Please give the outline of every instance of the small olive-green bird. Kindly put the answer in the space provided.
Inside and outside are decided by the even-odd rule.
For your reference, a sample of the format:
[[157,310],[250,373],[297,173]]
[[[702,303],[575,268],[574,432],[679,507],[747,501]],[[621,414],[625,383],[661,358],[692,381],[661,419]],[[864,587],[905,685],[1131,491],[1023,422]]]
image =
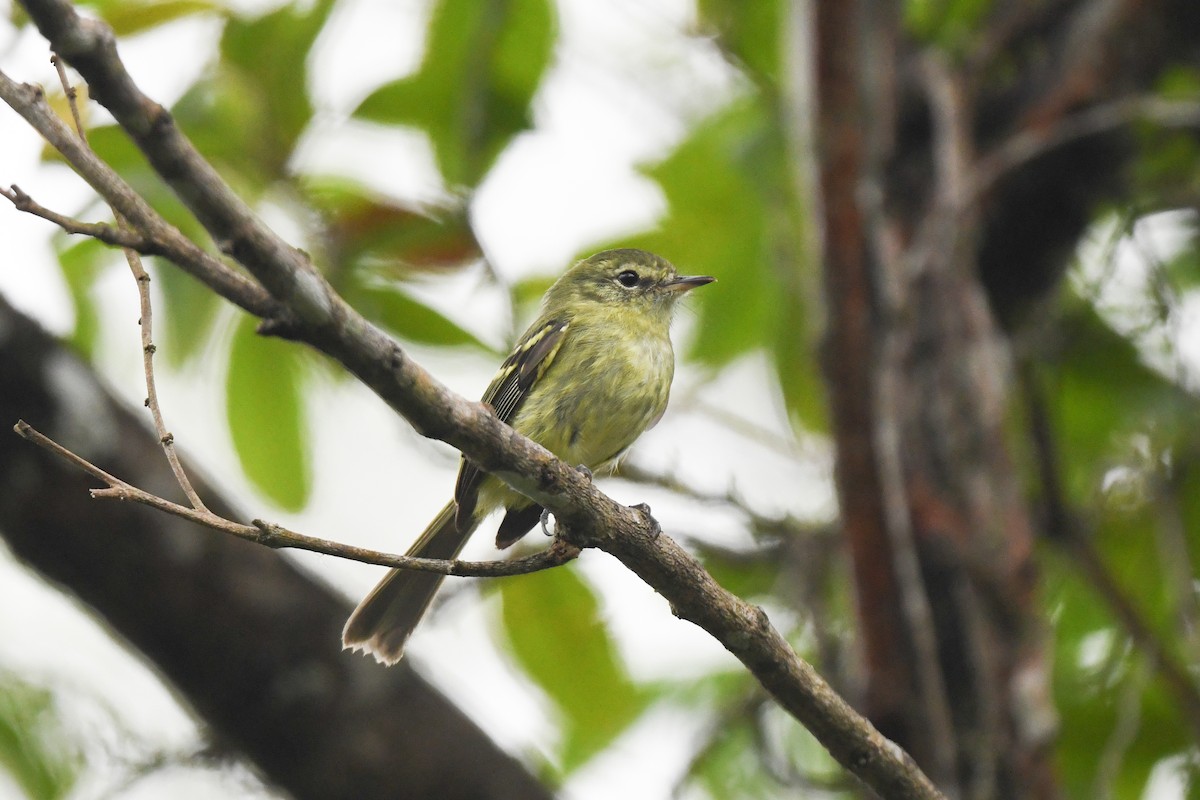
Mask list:
[[[613,467],[625,450],[664,414],[674,371],[674,356],[669,331],[675,304],[687,291],[715,280],[707,276],[681,276],[667,260],[639,249],[620,249],[601,252],[574,265],[544,295],[540,316],[526,331],[482,397],[500,419],[571,465],[583,465],[597,474]],[[541,518],[543,507],[462,459],[452,500],[447,504],[408,551],[408,556],[454,560],[470,535],[489,513],[505,509],[495,544],[504,549],[523,537]],[[406,641],[429,606],[444,576],[432,572],[393,569],[357,607],[343,630],[343,647],[369,652],[384,664],[400,661]]]

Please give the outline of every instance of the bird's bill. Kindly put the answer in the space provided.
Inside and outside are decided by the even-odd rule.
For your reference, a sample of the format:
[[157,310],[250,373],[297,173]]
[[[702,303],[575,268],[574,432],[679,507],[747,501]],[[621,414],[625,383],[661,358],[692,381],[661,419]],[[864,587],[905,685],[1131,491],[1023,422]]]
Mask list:
[[666,282],[662,284],[662,288],[674,293],[683,293],[695,288],[711,283],[715,281],[715,277],[709,276],[679,276],[674,279]]

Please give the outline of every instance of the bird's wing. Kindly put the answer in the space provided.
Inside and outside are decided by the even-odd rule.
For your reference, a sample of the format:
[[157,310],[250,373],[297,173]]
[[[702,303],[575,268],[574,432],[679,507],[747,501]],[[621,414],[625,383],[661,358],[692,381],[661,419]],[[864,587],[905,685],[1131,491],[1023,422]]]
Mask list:
[[[539,378],[552,363],[564,340],[570,323],[566,320],[552,319],[533,327],[525,334],[504,363],[484,394],[483,401],[491,406],[501,421],[510,424]],[[460,530],[469,525],[476,506],[478,488],[484,474],[474,465],[464,458],[460,467],[455,489],[455,498],[458,504],[456,523]]]

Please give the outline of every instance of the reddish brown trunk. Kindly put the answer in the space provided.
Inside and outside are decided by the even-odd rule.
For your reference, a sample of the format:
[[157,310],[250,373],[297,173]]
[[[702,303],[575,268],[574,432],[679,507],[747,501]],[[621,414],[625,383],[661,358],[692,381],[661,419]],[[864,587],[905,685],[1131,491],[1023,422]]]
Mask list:
[[[899,106],[892,53],[898,23],[871,3],[820,3],[817,10],[819,123],[824,279],[830,321],[823,354],[831,398],[842,521],[852,560],[865,669],[864,708],[883,732],[907,749],[951,797],[1051,797],[1055,788],[1045,746],[1049,726],[1030,725],[1045,710],[1039,642],[1033,622],[1030,519],[1004,434],[1008,388],[1008,355],[981,286],[972,256],[979,223],[974,217],[936,206],[914,213],[914,198],[890,198],[883,167],[893,159],[891,109]],[[958,176],[943,168],[926,196],[940,197]]]

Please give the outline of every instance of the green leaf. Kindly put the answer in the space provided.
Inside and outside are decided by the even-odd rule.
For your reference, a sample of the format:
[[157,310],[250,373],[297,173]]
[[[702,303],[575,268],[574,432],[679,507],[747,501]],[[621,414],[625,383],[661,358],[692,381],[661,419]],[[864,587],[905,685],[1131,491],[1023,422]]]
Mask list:
[[395,265],[407,271],[443,271],[459,268],[482,257],[481,249],[464,206],[439,209],[414,208],[385,199],[352,181],[336,177],[306,178],[303,185],[305,197],[324,219],[322,242],[328,276],[335,287],[341,289],[341,281],[356,270],[381,265]]
[[221,42],[219,70],[211,79],[196,86],[176,108],[182,124],[207,110],[214,119],[206,126],[211,132],[202,153],[220,152],[222,160],[238,171],[253,168],[264,184],[287,175],[286,167],[299,138],[314,115],[307,84],[307,60],[315,40],[322,30],[334,5],[333,0],[315,0],[311,3],[286,5],[257,19],[233,18],[226,23]]
[[734,0],[699,0],[699,10],[703,19],[719,31],[719,37],[725,48],[742,63],[747,72],[760,81],[772,84],[777,83],[780,67],[780,55],[784,25],[782,4],[777,0],[758,0],[752,4]]
[[294,141],[289,142],[278,121],[263,112],[262,89],[243,73],[223,63],[210,75],[190,88],[171,109],[181,129],[185,130],[199,152],[204,155],[248,202],[254,202],[271,183],[282,178]]
[[507,0],[483,3],[472,0],[439,0],[433,15],[426,48],[427,57],[417,74],[384,85],[367,97],[355,112],[355,116],[387,124],[409,125],[424,130],[430,138],[442,174],[451,185],[475,186],[515,134],[529,127],[529,106],[551,56],[554,39],[554,18],[551,4],[545,0]]
[[713,730],[700,756],[691,766],[689,778],[703,785],[711,797],[740,798],[756,798],[768,796],[769,780],[761,768],[757,754],[760,745],[752,721],[740,720],[735,724],[725,724]]
[[172,366],[179,367],[201,353],[208,341],[221,301],[219,296],[176,266],[154,258],[152,276],[160,291],[162,310],[155,314],[155,340],[160,354],[164,354]]
[[1200,235],[1194,230],[1191,240],[1163,265],[1164,274],[1174,290],[1181,294],[1185,292],[1200,288]]
[[810,324],[804,308],[797,304],[784,308],[771,354],[785,405],[793,421],[809,431],[827,431],[828,425],[827,388],[819,368],[819,360],[816,356],[815,334],[809,330]]
[[563,774],[568,774],[606,746],[638,717],[646,705],[644,694],[631,682],[601,621],[596,597],[573,569],[556,569],[499,581],[502,600],[504,629],[512,651],[525,672],[540,685],[564,716],[565,741],[561,758]]
[[79,746],[65,729],[59,717],[53,693],[44,688],[32,685],[9,673],[0,673],[0,765],[31,800],[56,800],[67,797],[81,774],[83,762]]
[[766,120],[757,104],[742,101],[702,124],[672,155],[646,172],[662,186],[670,206],[670,215],[657,232],[638,239],[636,245],[658,252],[672,260],[683,272],[715,275],[720,283],[710,289],[694,293],[688,304],[699,309],[701,320],[689,355],[702,363],[719,366],[771,341],[778,308],[775,301],[779,286],[770,273],[766,221],[768,213],[762,188],[746,168],[746,149],[766,134]]
[[283,508],[294,511],[303,507],[310,493],[312,481],[307,435],[306,417],[302,392],[305,374],[302,353],[295,345],[257,335],[254,318],[246,317],[237,325],[232,344],[226,389],[227,417],[237,454],[247,476],[258,489]]
[[19,3],[11,3],[9,11],[9,22],[15,30],[20,31],[31,22],[28,14]]
[[94,239],[75,240],[64,235],[55,236],[55,245],[61,270],[74,307],[75,327],[69,338],[69,344],[88,360],[94,358],[99,328],[99,317],[93,291],[97,280],[105,268],[121,256],[115,251]]
[[1109,327],[1088,302],[1078,298],[1068,302],[1057,332],[1058,350],[1048,358],[1040,370],[1049,389],[1048,395],[1062,460],[1064,483],[1071,500],[1086,504],[1092,502],[1101,477],[1127,453],[1127,436],[1133,432],[1148,432],[1152,427],[1158,429],[1158,435],[1167,437],[1198,410],[1197,402],[1142,361],[1133,343]]
[[1190,563],[1195,564],[1200,563],[1200,442],[1193,440],[1180,447],[1175,454],[1176,460],[1174,474],[1171,484],[1174,500],[1177,504],[1180,523],[1186,536]]
[[535,275],[518,280],[511,288],[511,294],[514,303],[518,309],[527,309],[537,305],[558,277],[553,275]]
[[1155,89],[1157,94],[1164,99],[1194,102],[1200,95],[1200,70],[1190,66],[1179,64],[1166,66],[1158,79]]
[[440,313],[407,295],[396,285],[359,273],[345,287],[343,295],[352,306],[367,318],[404,340],[439,346],[472,346],[488,352],[496,352],[476,336]]
[[919,38],[932,42],[951,52],[961,52],[968,44],[973,34],[979,30],[984,18],[992,6],[992,0],[906,0],[904,17],[907,28]]
[[768,548],[749,550],[736,550],[712,547],[697,543],[696,548],[705,568],[722,587],[741,598],[748,599],[770,595],[778,588],[780,571],[786,566],[779,557],[778,548]]
[[102,0],[90,3],[104,20],[111,26],[118,37],[127,37],[184,17],[206,13],[223,12],[223,6],[206,0]]

